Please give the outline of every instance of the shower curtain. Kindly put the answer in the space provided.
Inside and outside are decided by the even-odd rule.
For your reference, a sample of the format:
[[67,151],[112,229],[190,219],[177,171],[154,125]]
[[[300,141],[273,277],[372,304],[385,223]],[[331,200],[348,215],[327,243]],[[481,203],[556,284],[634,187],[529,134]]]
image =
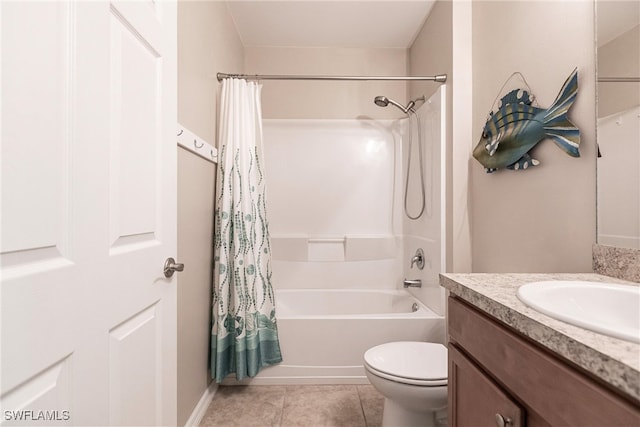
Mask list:
[[212,376],[218,384],[230,373],[235,372],[237,380],[256,375],[262,367],[282,362],[276,323],[274,294],[271,282],[271,254],[265,205],[265,186],[262,149],[261,86],[254,82],[228,78],[223,81],[220,107],[219,158],[216,191],[214,261],[211,352],[211,366]]

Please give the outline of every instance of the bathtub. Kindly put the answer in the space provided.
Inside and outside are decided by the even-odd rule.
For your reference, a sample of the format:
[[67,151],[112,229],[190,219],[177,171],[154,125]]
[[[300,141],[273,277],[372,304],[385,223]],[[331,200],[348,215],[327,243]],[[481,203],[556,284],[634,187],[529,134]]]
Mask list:
[[[437,315],[404,290],[294,289],[276,290],[276,308],[280,343],[283,359],[281,364],[265,368],[254,378],[245,382],[253,384],[368,384],[363,367],[363,355],[366,350],[381,343],[406,340],[419,341],[444,342],[444,317]],[[236,382],[224,380],[228,385]]]

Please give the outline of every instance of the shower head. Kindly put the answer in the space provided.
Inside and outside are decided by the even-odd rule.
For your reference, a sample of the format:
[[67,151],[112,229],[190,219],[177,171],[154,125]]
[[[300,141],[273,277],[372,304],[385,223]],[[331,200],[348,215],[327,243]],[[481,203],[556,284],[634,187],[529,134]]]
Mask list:
[[374,103],[379,106],[381,107],[385,107],[389,104],[389,100],[387,97],[383,96],[376,96],[374,100]]
[[397,102],[392,99],[388,98],[385,96],[376,96],[374,100],[375,104],[381,107],[385,107],[391,104],[402,110],[406,115],[410,109],[415,105],[411,101],[409,104],[406,108]]

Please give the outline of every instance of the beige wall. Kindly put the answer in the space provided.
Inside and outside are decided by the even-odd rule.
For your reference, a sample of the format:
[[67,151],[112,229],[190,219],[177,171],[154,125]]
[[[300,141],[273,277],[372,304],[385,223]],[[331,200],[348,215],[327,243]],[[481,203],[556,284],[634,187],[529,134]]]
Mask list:
[[493,101],[505,80],[516,70],[523,73],[542,107],[550,107],[565,80],[576,66],[579,71],[579,88],[577,100],[568,116],[581,130],[581,158],[571,158],[548,140],[540,142],[532,153],[541,163],[539,167],[520,172],[508,171],[486,174],[479,162],[471,162],[471,226],[474,272],[574,272],[591,271],[591,249],[595,239],[595,98],[593,1],[572,2],[473,2],[473,93],[469,95],[473,110],[473,135],[478,140]]
[[[211,381],[208,369],[212,252],[212,236],[215,178],[215,165],[183,149],[178,151],[178,261],[185,263],[185,271],[179,275],[178,300],[178,425],[184,425]],[[216,142],[217,102],[220,86],[215,78],[216,71],[243,72],[243,47],[224,3],[217,1],[178,1],[178,122],[215,146]]]
[[217,102],[221,86],[215,77],[217,72],[239,73],[243,71],[243,46],[224,2],[220,1],[191,1],[179,0],[178,5],[178,119],[181,124],[214,145],[216,140]]
[[[263,117],[267,119],[298,118],[321,119],[388,118],[397,118],[405,116],[398,109],[389,107],[383,108],[376,106],[373,101],[376,95],[385,95],[405,105],[407,101],[407,82],[390,82],[370,81],[366,82],[316,81],[268,81],[264,80],[262,96]],[[406,75],[408,71],[408,53],[406,49],[323,48],[249,47],[245,47],[245,73],[251,74],[349,75]]]
[[178,260],[185,264],[185,270],[179,274],[178,297],[178,425],[184,425],[209,384],[211,380],[207,370],[208,364],[211,303],[213,213],[216,169],[214,164],[182,148],[178,148]]
[[[410,75],[425,75],[448,74],[447,84],[452,85],[453,49],[452,2],[440,1],[435,4],[430,14],[416,38],[410,49]],[[437,82],[410,82],[410,92],[412,98],[423,95],[428,99],[440,86]]]

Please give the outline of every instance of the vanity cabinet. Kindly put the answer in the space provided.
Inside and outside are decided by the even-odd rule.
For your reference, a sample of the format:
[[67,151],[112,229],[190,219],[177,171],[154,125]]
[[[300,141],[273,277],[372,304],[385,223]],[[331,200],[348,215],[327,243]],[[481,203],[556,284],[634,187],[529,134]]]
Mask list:
[[497,426],[520,427],[559,427],[564,426],[587,427],[640,427],[640,402],[624,397],[602,385],[585,373],[570,365],[517,332],[457,297],[450,297],[448,305],[449,361],[449,426],[454,427],[493,427]]

